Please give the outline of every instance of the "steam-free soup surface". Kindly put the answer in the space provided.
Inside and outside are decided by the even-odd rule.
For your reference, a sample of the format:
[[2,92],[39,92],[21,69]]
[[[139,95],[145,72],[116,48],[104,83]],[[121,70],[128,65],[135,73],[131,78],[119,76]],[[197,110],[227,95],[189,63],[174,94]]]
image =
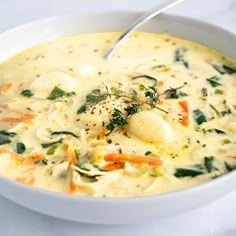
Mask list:
[[111,60],[104,60],[103,56],[114,40],[118,37],[118,33],[100,33],[67,37],[43,44],[21,53],[0,65],[0,174],[25,184],[50,190],[73,194],[103,197],[116,197],[150,195],[190,187],[213,179],[233,170],[236,166],[236,67],[235,62],[203,46],[169,36],[144,33],[135,33],[118,49]]

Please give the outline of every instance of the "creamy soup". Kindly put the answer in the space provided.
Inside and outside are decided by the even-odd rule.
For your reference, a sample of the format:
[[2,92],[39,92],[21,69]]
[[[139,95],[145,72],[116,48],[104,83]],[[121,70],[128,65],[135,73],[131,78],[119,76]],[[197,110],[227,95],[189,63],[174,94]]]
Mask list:
[[148,195],[179,190],[211,180],[235,169],[236,165],[236,66],[235,62],[212,50],[197,44],[169,36],[144,33],[134,33],[119,49],[110,60],[104,60],[103,56],[119,34],[115,33],[101,33],[95,34],[81,35],[63,38],[34,47],[19,54],[0,65],[0,174],[25,184],[49,190],[74,194],[101,197],[118,197]]

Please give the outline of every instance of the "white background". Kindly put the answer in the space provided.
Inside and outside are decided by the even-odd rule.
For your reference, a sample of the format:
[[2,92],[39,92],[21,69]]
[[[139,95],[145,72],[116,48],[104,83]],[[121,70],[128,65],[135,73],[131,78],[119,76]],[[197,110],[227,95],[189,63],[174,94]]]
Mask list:
[[[146,222],[142,224],[118,226],[100,225],[83,224],[61,220],[42,215],[21,207],[1,197],[0,198],[0,236],[50,236],[54,235],[61,236],[73,236],[77,235],[88,236],[103,236],[130,235],[137,236],[141,235],[156,236],[236,236],[236,190],[234,192],[202,208],[173,217],[161,219],[154,219],[150,222]],[[37,0],[0,0],[0,32],[4,31],[18,25],[46,17],[66,14],[77,13],[90,10],[95,11],[107,9],[108,10],[127,10],[138,11],[148,10],[158,4],[159,0]],[[167,11],[170,13],[188,16],[215,24],[236,33],[236,0],[187,0],[174,9]]]

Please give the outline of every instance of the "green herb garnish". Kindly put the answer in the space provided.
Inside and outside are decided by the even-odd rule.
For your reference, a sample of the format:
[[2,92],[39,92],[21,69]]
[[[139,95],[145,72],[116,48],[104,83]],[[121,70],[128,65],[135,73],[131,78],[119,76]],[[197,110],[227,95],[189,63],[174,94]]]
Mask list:
[[197,109],[198,110],[194,110],[193,113],[193,117],[197,124],[200,125],[205,122],[207,122],[206,116],[204,114],[201,110]]
[[223,116],[223,117],[232,113],[231,112],[230,110],[225,110],[220,112],[221,116]]
[[61,134],[66,135],[70,135],[77,138],[79,137],[72,132],[68,131],[54,131],[56,132],[52,132],[51,135],[63,135]]
[[201,170],[192,169],[178,168],[175,171],[174,176],[178,178],[191,177],[195,177],[199,175],[205,174],[205,172]]
[[109,124],[106,127],[108,131],[109,129],[110,133],[117,127],[121,127],[127,124],[128,124],[128,123],[125,116],[124,115],[121,111],[115,108],[114,111],[113,115],[112,113],[113,119],[111,119]]
[[26,148],[24,144],[22,143],[18,143],[20,142],[16,143],[16,149],[15,147],[16,153],[21,154],[25,152]]
[[157,84],[157,79],[148,75],[138,75],[140,76],[136,76],[131,79],[132,80],[136,80],[142,78],[144,78],[153,82],[152,86],[155,87]]
[[222,66],[214,64],[211,64],[213,68],[221,74],[223,75],[226,74],[231,74],[236,73],[236,68],[233,68],[227,65],[222,65]]
[[53,145],[62,143],[62,139],[58,140],[60,141],[57,141],[49,143],[41,143],[42,148],[47,148],[52,146]]
[[236,169],[236,165],[234,165],[234,166],[229,164],[228,162],[224,162],[225,166],[227,171],[230,172]]
[[215,112],[218,117],[221,117],[221,113],[211,104],[209,104],[210,108]]
[[8,132],[4,130],[1,130],[0,133],[0,145],[11,143],[11,139],[9,139],[13,137],[17,134],[13,132]]
[[127,116],[130,116],[134,114],[139,112],[140,104],[132,104],[123,109],[127,112]]
[[203,97],[209,96],[208,95],[208,93],[207,88],[202,88],[201,91]]
[[81,114],[81,113],[85,112],[88,106],[93,106],[97,104],[101,101],[105,99],[107,96],[103,94],[103,96],[101,93],[99,89],[94,89],[96,90],[92,90],[90,93],[86,95],[86,99],[84,104],[78,109],[77,114]]
[[214,161],[215,157],[213,156],[207,156],[209,157],[205,157],[204,160],[204,164],[206,169],[208,173],[210,173],[215,170],[217,170],[217,169],[214,165]]
[[63,90],[57,86],[55,86],[53,90],[51,92],[47,98],[47,99],[51,100],[55,100],[59,98],[66,97],[71,97],[75,95],[75,92],[67,92]]
[[30,90],[24,90],[19,94],[21,95],[25,97],[31,98],[29,97],[32,97],[34,95],[32,91]]
[[179,62],[181,62],[188,70],[189,66],[188,62],[184,59],[184,55],[187,50],[188,49],[182,48],[178,48],[177,50],[176,48],[175,54],[174,61]]
[[217,81],[221,80],[220,79],[220,78],[216,76],[212,76],[212,77],[206,79],[209,84],[213,87],[217,87],[223,85]]
[[206,131],[211,133],[214,132],[218,134],[227,134],[223,131],[218,129],[209,129]]
[[58,143],[54,144],[53,143],[47,151],[46,154],[49,155],[53,155],[60,144]]

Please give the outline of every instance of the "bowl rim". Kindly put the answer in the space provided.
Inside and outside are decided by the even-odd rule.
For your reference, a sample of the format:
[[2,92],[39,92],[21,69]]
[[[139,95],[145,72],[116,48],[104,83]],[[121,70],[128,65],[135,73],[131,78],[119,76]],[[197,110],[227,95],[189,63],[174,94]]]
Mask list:
[[[21,188],[29,192],[33,192],[50,197],[55,197],[61,200],[88,201],[103,203],[118,201],[120,203],[136,204],[142,201],[151,200],[153,203],[153,200],[158,201],[163,199],[167,199],[176,198],[176,194],[177,195],[185,197],[209,189],[209,187],[214,187],[219,184],[222,184],[234,178],[236,179],[236,170],[229,173],[227,173],[209,181],[201,183],[197,185],[169,192],[160,193],[156,194],[139,196],[117,197],[104,197],[73,195],[67,193],[61,192],[57,192],[33,186],[29,186],[25,184],[17,182],[17,181],[4,176],[0,174],[0,182],[2,181],[9,184],[14,187]],[[53,21],[57,21],[61,19],[66,19],[88,15],[88,13],[91,13],[99,15],[103,15],[104,13],[115,14],[143,14],[143,11],[126,11],[128,10],[108,11],[104,11],[83,12],[79,14],[68,14],[48,17],[37,20],[20,25],[4,31],[0,33],[0,38],[7,36],[12,33],[26,29],[29,27],[36,26],[39,24],[46,24]],[[177,19],[182,22],[186,22],[195,26],[207,29],[216,29],[224,33],[232,36],[236,38],[236,32],[230,31],[221,27],[217,25],[189,17],[185,16],[181,16],[176,14],[167,14],[165,13],[160,15],[160,17],[168,18],[173,20]],[[229,192],[234,190],[232,188]],[[47,40],[42,42],[47,42]],[[1,196],[3,194],[0,192]]]

